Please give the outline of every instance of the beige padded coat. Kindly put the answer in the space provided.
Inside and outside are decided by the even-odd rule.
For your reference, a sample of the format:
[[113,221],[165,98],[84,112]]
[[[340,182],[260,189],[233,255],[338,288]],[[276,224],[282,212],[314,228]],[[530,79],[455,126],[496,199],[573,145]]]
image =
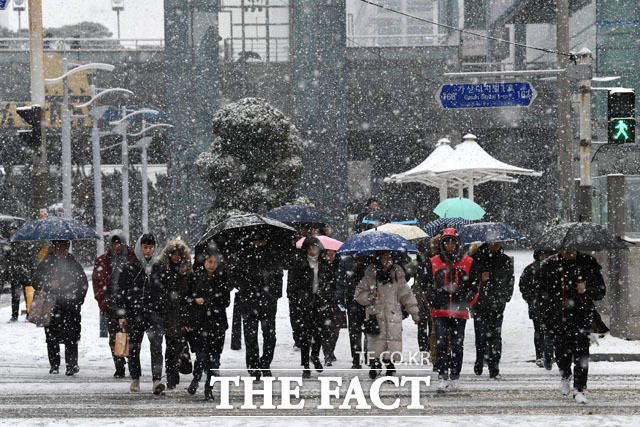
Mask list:
[[[376,283],[376,268],[370,264],[366,269],[363,277],[357,287],[355,293],[355,300],[366,308],[367,317],[373,315],[377,316],[378,323],[380,327],[381,333],[377,335],[367,335],[368,351],[375,359],[382,355],[384,359],[392,359],[395,363],[401,359],[402,345],[402,305],[414,320],[418,320],[418,307],[417,302],[410,288],[407,284],[403,269],[396,265],[392,266],[391,275],[392,281],[385,283]],[[378,296],[374,296],[377,288]]]

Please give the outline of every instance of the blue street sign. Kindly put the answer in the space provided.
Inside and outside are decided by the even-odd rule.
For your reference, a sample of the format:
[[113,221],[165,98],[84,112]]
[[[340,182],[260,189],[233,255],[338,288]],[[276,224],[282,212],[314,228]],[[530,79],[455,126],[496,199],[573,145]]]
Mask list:
[[439,100],[443,108],[448,109],[483,108],[510,107],[528,107],[532,103],[536,96],[536,92],[529,82],[496,82],[494,83],[479,83],[475,84],[471,83],[449,84],[442,85],[436,96]]
[[0,10],[4,10],[6,8],[8,1],[9,0],[0,0]]

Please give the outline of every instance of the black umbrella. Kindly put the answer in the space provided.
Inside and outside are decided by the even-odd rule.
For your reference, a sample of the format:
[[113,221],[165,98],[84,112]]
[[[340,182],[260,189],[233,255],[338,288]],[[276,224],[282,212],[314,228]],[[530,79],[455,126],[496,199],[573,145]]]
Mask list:
[[205,248],[213,242],[220,250],[223,254],[227,255],[241,250],[253,240],[258,239],[267,241],[273,249],[277,250],[288,251],[294,247],[296,234],[295,229],[279,221],[256,214],[241,215],[233,216],[217,224],[207,231],[196,245],[196,257],[204,252]]
[[618,249],[626,249],[627,247],[621,239],[613,234],[603,226],[589,222],[571,222],[560,224],[549,228],[534,242],[534,247],[538,249],[563,250],[574,250],[586,252],[591,251],[609,250]]
[[317,212],[314,208],[308,206],[294,205],[285,205],[271,210],[265,214],[265,217],[271,218],[291,226],[323,226],[327,223],[322,215]]

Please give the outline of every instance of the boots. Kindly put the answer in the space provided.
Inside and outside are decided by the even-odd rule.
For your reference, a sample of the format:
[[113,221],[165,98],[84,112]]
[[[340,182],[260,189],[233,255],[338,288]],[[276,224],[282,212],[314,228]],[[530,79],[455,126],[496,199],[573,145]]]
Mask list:
[[394,376],[396,372],[395,367],[395,365],[390,361],[385,361],[386,367],[387,368],[386,371],[385,375],[388,376]]
[[379,374],[381,370],[381,362],[377,359],[375,359],[371,361],[371,368],[369,372],[369,376],[372,380],[376,378]]
[[172,390],[176,388],[176,387],[179,383],[180,379],[179,373],[170,373],[172,374],[167,374],[167,388],[168,390]]
[[155,380],[153,383],[152,389],[152,393],[155,395],[162,395],[165,389],[165,385],[160,381],[162,380]]
[[319,372],[323,372],[323,366],[318,356],[312,356],[311,360],[313,364],[316,371]]
[[362,366],[360,362],[360,357],[358,356],[354,356],[353,359],[351,369],[361,369],[362,367]]
[[213,397],[212,388],[208,386],[205,386],[204,393],[205,401],[212,400],[213,400]]
[[130,386],[130,392],[139,392],[140,390],[140,380],[138,379],[133,379]]
[[191,382],[187,389],[187,391],[190,395],[194,395],[198,389],[199,383],[200,378],[198,378],[194,377]]

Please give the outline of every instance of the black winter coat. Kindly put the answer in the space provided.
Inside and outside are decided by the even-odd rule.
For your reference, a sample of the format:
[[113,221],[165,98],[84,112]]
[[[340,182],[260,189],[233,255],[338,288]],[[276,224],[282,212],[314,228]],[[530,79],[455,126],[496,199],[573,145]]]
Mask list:
[[[478,299],[471,309],[472,313],[485,312],[489,311],[503,313],[507,302],[511,300],[514,287],[514,269],[512,257],[507,256],[502,248],[496,252],[490,251],[487,245],[482,245],[473,256],[474,263],[479,276],[479,280]],[[489,272],[489,280],[482,282],[481,277],[483,272]]]
[[166,311],[167,292],[161,279],[163,267],[160,263],[154,263],[151,273],[148,277],[141,262],[136,258],[125,265],[119,277],[118,284],[117,310],[118,318],[124,318],[128,321],[135,320],[146,317],[152,313],[159,315],[163,317]]
[[324,318],[331,318],[333,307],[335,303],[335,268],[322,253],[318,258],[318,288],[315,294],[313,292],[313,270],[310,266],[306,254],[301,254],[289,270],[287,287],[290,303],[301,307],[303,311],[309,312],[313,311],[313,316],[320,316]]
[[525,267],[519,280],[519,288],[524,300],[528,303],[528,314],[530,319],[534,320],[539,318],[539,302],[538,298],[540,293],[540,282],[538,274],[541,264],[540,260],[535,260],[534,262]]
[[[221,353],[224,346],[225,332],[228,328],[226,309],[230,303],[230,288],[226,273],[220,266],[211,277],[203,267],[198,267],[192,275],[189,293],[187,300],[187,315],[185,323],[189,328],[189,342],[193,352]],[[204,303],[200,305],[195,302],[195,298],[204,298]]]
[[[539,271],[540,289],[539,299],[540,305],[540,312],[546,329],[552,332],[558,333],[568,330],[589,330],[593,321],[593,302],[604,298],[606,291],[605,283],[601,274],[601,267],[593,257],[579,253],[574,261],[567,261],[558,254],[543,261]],[[586,291],[582,294],[578,294],[577,285],[580,280],[586,283]]]
[[181,274],[179,271],[179,265],[167,264],[160,262],[158,270],[162,289],[165,291],[164,320],[165,333],[177,335],[181,326],[184,326],[183,320],[186,315],[187,305],[191,282],[191,274]]
[[229,263],[232,267],[231,275],[235,286],[238,290],[236,296],[244,310],[261,309],[277,310],[277,301],[282,295],[282,263],[269,246],[258,248],[252,247],[232,256]]
[[0,269],[0,291],[2,288],[3,282],[9,285],[17,285],[24,286],[28,285],[31,278],[31,274],[33,267],[32,262],[35,258],[33,254],[34,249],[31,244],[24,242],[3,242],[1,250]]
[[[33,276],[33,282],[35,290],[43,290],[55,295],[56,300],[50,324],[48,328],[49,336],[58,342],[71,343],[80,341],[81,323],[81,307],[84,301],[88,288],[88,282],[87,277],[82,267],[71,254],[64,258],[56,257],[53,253],[49,253],[38,266]],[[54,279],[60,283],[58,289],[52,286]]]

